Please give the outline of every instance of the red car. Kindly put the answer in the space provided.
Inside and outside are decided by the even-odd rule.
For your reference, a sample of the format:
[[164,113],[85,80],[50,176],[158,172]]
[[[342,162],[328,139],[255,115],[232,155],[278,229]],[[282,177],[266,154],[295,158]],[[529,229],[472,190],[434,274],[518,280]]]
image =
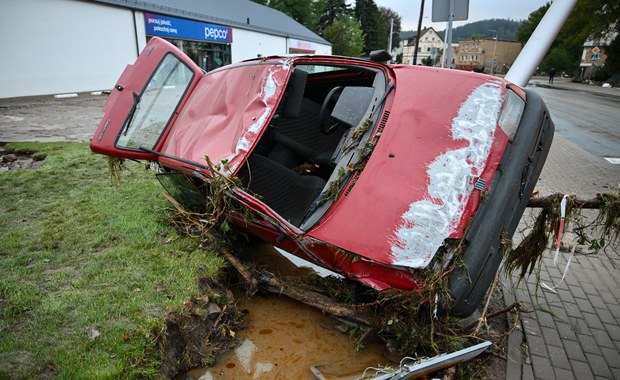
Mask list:
[[451,302],[446,312],[463,316],[474,311],[495,275],[505,250],[501,239],[512,236],[539,175],[551,143],[554,128],[540,96],[495,77],[469,72],[417,66],[397,65],[337,56],[278,56],[245,61],[205,73],[175,46],[153,37],[134,65],[127,66],[104,106],[105,115],[91,142],[92,151],[116,157],[159,162],[163,186],[187,208],[201,210],[212,176],[205,158],[220,166],[226,175],[237,176],[243,184],[234,190],[234,198],[253,212],[251,222],[232,209],[228,216],[237,227],[298,256],[378,290],[418,288],[424,281],[424,268],[447,268],[460,241],[464,265],[450,275]]

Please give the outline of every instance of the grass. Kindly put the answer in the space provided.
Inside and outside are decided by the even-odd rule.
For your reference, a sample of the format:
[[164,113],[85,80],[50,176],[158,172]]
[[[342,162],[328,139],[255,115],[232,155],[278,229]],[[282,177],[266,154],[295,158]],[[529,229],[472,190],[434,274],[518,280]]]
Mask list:
[[43,165],[35,170],[16,170],[0,173],[0,344],[0,358],[19,351],[26,351],[34,355],[34,362],[8,372],[0,361],[0,378],[9,377],[34,378],[49,375],[59,378],[107,378],[158,377],[159,364],[151,331],[165,329],[164,315],[182,307],[184,301],[199,294],[199,277],[217,277],[224,263],[217,255],[198,249],[198,241],[180,236],[163,220],[167,203],[161,194],[162,190],[151,172],[146,171],[143,164],[127,162],[121,189],[117,189],[108,177],[107,157],[92,154],[85,143],[15,143],[6,146],[9,150],[35,152],[46,159]]

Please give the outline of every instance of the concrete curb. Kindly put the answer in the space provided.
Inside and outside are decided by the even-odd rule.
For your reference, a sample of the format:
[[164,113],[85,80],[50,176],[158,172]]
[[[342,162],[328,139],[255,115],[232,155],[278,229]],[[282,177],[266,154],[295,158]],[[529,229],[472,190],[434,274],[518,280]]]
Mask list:
[[617,93],[611,92],[614,89],[608,89],[611,91],[603,90],[598,87],[590,88],[591,86],[577,84],[571,85],[553,84],[539,83],[535,82],[530,84],[533,87],[537,87],[553,89],[569,91],[581,92],[588,93],[594,95],[612,99],[620,99],[620,90],[615,89]]
[[[506,380],[522,380],[522,366],[524,359],[523,357],[524,353],[521,348],[524,340],[523,328],[520,317],[517,325],[513,330],[508,337],[507,349],[506,356],[507,360],[506,367]],[[513,293],[515,285],[513,280],[502,275],[502,283],[506,285],[502,289],[505,305],[510,305],[517,301]]]

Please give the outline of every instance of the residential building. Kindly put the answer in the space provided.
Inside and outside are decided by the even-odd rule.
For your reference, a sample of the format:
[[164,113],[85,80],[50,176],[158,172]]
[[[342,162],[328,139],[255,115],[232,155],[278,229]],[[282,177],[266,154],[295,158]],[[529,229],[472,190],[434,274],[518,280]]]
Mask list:
[[416,62],[413,62],[414,53],[417,35],[417,32],[407,39],[403,47],[403,58],[402,63],[409,64],[421,65],[424,60],[431,60],[432,65],[439,65],[442,52],[444,48],[444,41],[432,27],[421,29],[418,47],[418,52]]
[[605,64],[607,57],[606,48],[616,37],[618,33],[610,33],[605,36],[597,38],[589,37],[583,45],[583,50],[580,65],[580,77],[583,79],[590,79],[597,67]]
[[504,40],[488,39],[473,39],[471,40],[463,40],[459,41],[458,55],[455,61],[455,68],[463,70],[474,71],[479,71],[491,74],[505,74],[512,65],[523,47],[520,42]]

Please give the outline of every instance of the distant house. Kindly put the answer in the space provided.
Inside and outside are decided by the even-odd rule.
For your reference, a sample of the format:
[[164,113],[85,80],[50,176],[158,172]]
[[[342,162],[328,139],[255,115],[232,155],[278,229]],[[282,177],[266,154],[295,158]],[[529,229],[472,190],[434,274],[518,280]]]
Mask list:
[[589,37],[583,45],[583,50],[580,65],[580,77],[583,79],[590,79],[597,66],[604,65],[607,58],[606,47],[616,38],[617,34],[616,32],[605,35],[607,36],[597,38]]
[[522,49],[522,45],[520,42],[503,40],[489,39],[475,39],[473,40],[461,40],[459,43],[459,48],[454,67],[458,69],[470,71],[482,71],[486,73],[501,74],[505,74],[512,65]]
[[400,32],[399,33],[399,46],[392,49],[391,54],[395,59],[400,55],[402,55],[403,51],[404,48],[407,43],[407,40],[412,37],[417,33],[413,31],[402,31]]
[[412,35],[404,41],[402,54],[403,54],[402,64],[413,64],[417,65],[422,64],[422,61],[426,59],[431,59],[435,65],[440,63],[441,53],[444,48],[444,41],[432,27],[421,29],[418,47],[418,52],[416,62],[413,61],[417,32],[412,32]]

